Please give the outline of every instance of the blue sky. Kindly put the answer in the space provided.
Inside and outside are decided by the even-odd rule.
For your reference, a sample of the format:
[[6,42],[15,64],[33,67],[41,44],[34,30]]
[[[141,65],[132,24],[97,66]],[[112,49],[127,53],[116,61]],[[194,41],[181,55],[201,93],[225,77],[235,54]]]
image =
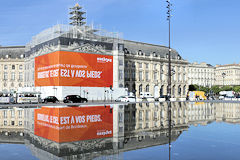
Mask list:
[[[68,8],[72,6],[77,2],[82,5],[87,13],[87,23],[93,22],[96,25],[101,25],[102,28],[111,31],[117,31],[123,33],[123,38],[125,39],[163,45],[168,45],[168,25],[166,19],[166,0],[79,0],[81,1],[73,0],[10,0],[6,1],[1,1],[0,10],[0,45],[4,46],[17,45],[24,45],[30,41],[31,37],[45,29],[59,23],[68,24]],[[190,62],[206,62],[213,65],[221,64],[240,63],[238,48],[240,33],[240,23],[239,18],[240,12],[239,8],[240,4],[240,0],[171,0],[173,4],[172,33],[172,47],[176,49],[182,57]]]

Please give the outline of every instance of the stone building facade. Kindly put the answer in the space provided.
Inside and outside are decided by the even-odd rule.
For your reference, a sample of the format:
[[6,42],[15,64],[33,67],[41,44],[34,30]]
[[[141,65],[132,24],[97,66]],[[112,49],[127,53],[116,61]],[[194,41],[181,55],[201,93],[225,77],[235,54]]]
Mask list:
[[240,85],[240,64],[229,64],[225,65],[216,65],[216,85],[229,85],[233,86],[236,85]]
[[195,62],[196,63],[190,63],[188,66],[188,84],[190,85],[194,85],[194,84],[206,87],[210,87],[214,85],[215,85],[215,67],[209,64],[203,62],[199,64]]
[[[168,48],[164,46],[149,44],[140,42],[130,41],[124,40],[124,52],[125,60],[124,58],[125,68],[125,77],[124,75],[125,83],[125,88],[128,88],[128,92],[133,92],[138,98],[141,92],[149,92],[156,98],[162,95],[167,95],[168,77]],[[172,97],[185,97],[188,89],[187,72],[188,62],[179,55],[177,51],[173,50],[172,53],[171,66],[172,64],[172,84],[171,89]]]
[[8,47],[0,47],[0,91],[12,92],[17,91],[18,88],[24,86],[24,74],[25,70],[24,66],[25,50],[25,46],[12,46]]

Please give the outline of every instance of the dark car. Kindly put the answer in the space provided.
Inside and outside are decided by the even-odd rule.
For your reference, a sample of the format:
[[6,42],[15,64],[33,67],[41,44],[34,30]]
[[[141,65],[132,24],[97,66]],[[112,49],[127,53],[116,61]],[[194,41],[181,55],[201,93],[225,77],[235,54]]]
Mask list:
[[81,97],[78,95],[69,95],[65,97],[63,101],[65,103],[82,103],[87,102],[89,101],[85,98]]
[[50,102],[55,103],[59,103],[59,100],[54,96],[49,96],[43,99],[43,103],[49,103]]

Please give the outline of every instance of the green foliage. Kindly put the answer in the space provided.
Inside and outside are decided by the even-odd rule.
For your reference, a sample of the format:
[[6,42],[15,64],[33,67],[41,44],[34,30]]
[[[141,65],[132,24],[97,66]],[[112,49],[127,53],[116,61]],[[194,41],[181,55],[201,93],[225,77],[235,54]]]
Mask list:
[[239,93],[240,91],[240,86],[234,86],[233,89],[234,92]]
[[198,87],[197,85],[189,85],[189,91],[195,91],[199,88]]
[[211,90],[215,93],[213,94],[217,94],[222,90],[218,87],[220,86],[212,86]]
[[233,89],[233,87],[229,86],[225,86],[221,88],[221,91],[232,91]]

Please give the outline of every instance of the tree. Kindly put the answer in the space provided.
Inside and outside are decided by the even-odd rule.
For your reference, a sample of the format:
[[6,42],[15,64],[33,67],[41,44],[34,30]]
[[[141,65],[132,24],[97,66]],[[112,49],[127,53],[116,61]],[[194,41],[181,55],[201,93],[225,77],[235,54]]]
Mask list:
[[[189,91],[196,91],[198,87],[197,85],[189,85]],[[197,87],[196,88],[196,86],[197,86]]]
[[224,86],[220,89],[223,91],[230,91],[234,89],[230,86]]
[[219,87],[220,86],[212,86],[211,89],[214,93],[214,94],[218,94],[221,90]]
[[234,92],[239,93],[240,91],[240,86],[234,86],[233,89]]

